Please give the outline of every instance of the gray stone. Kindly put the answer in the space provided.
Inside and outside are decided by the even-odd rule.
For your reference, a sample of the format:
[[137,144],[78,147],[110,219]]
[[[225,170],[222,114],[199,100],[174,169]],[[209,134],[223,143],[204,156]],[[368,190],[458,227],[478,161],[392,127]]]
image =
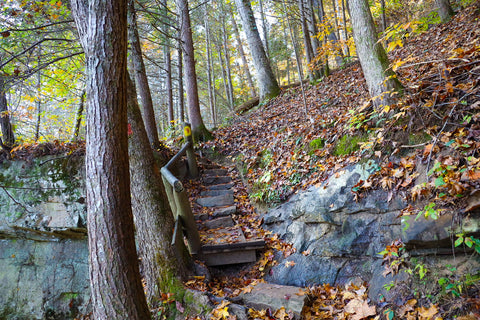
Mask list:
[[202,206],[207,207],[225,206],[229,206],[234,204],[234,201],[233,194],[226,194],[224,195],[214,196],[208,197],[204,197],[196,199],[196,202]]
[[5,239],[0,241],[0,314],[7,316],[7,318],[44,319],[47,312],[56,319],[72,319],[81,314],[87,314],[90,310],[89,300],[88,245],[86,241],[76,240],[70,240],[43,242],[18,239],[14,241]]
[[181,318],[181,319],[185,319],[188,314],[193,317],[198,316],[206,316],[214,308],[208,297],[205,293],[195,290],[187,289],[183,301],[185,311]]
[[234,225],[234,222],[230,216],[226,216],[224,217],[220,217],[212,220],[208,220],[203,223],[206,228],[208,229],[212,229],[225,228],[230,227]]
[[268,283],[260,283],[253,287],[251,292],[242,294],[241,296],[246,306],[259,310],[270,308],[273,311],[280,309],[281,307],[285,307],[286,311],[292,311],[296,319],[300,319],[304,303],[305,297],[302,293],[302,289],[298,287],[280,285]]
[[233,195],[233,191],[231,190],[206,190],[208,191],[204,191],[200,192],[200,196],[216,196],[220,195],[231,194]]
[[228,310],[229,314],[236,317],[236,320],[247,320],[249,319],[248,315],[248,311],[246,307],[244,306],[232,303],[231,303],[226,307],[228,307],[227,312]]
[[227,190],[231,189],[234,185],[235,184],[231,182],[229,183],[218,184],[206,186],[209,190]]
[[204,184],[209,185],[213,185],[228,184],[232,182],[232,178],[228,176],[205,176],[201,179],[203,180]]
[[203,175],[216,176],[223,176],[227,175],[228,171],[227,169],[206,169],[208,170],[204,170]]
[[236,213],[237,208],[234,204],[234,206],[230,206],[217,209],[213,212],[212,217],[216,218],[217,217],[227,216]]

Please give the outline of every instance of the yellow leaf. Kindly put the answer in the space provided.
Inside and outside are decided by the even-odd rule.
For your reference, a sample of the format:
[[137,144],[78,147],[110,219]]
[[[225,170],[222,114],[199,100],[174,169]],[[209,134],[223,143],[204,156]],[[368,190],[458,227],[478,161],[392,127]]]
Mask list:
[[396,60],[392,65],[392,70],[395,71],[401,66],[407,62],[404,60]]
[[284,307],[281,307],[281,308],[277,310],[274,314],[274,317],[279,320],[284,320],[288,315]]
[[432,319],[432,318],[436,313],[437,315],[438,310],[436,306],[432,304],[428,309],[424,307],[422,307],[418,308],[418,311],[421,318],[419,319],[426,319],[424,320]]

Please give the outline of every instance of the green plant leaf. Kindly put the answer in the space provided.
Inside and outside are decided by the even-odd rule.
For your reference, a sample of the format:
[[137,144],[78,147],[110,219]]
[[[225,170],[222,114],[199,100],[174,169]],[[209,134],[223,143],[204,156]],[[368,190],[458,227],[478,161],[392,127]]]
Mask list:
[[435,187],[437,187],[437,188],[446,184],[443,177],[441,175],[439,178],[438,176],[435,180]]

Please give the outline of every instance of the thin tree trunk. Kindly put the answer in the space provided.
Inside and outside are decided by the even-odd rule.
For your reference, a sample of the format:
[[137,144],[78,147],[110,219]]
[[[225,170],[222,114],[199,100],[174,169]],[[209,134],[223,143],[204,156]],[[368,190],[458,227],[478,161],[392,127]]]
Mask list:
[[235,0],[236,5],[241,17],[243,28],[245,30],[250,50],[252,54],[253,60],[257,75],[257,80],[260,93],[260,100],[270,99],[276,96],[280,93],[280,89],[276,80],[265,52],[258,32],[253,13],[249,0]]
[[200,108],[198,92],[198,88],[196,76],[193,40],[188,5],[187,0],[177,0],[177,4],[181,21],[180,25],[182,46],[184,56],[185,74],[185,80],[187,95],[187,99],[189,118],[191,124],[193,136],[196,141],[204,141],[211,138],[211,133],[206,129],[200,112]]
[[[130,180],[136,182],[131,186],[132,202],[132,208],[135,221],[137,240],[146,287],[147,300],[151,306],[156,307],[155,302],[159,302],[160,293],[174,293],[180,296],[184,290],[179,280],[186,279],[188,272],[187,268],[191,263],[187,249],[184,246],[182,254],[177,255],[175,248],[171,244],[174,225],[173,215],[168,202],[158,167],[145,130],[131,79],[127,79],[128,83],[128,119],[131,130],[129,138]],[[172,292],[177,289],[180,292]]]
[[338,0],[332,0],[332,8],[334,16],[334,30],[335,28],[334,32],[336,36],[337,39],[340,39],[339,26],[337,12],[337,8],[336,1]]
[[216,113],[213,95],[214,95],[212,84],[213,75],[212,74],[212,68],[213,68],[212,64],[211,45],[210,32],[210,28],[208,16],[208,7],[206,4],[205,9],[205,15],[204,24],[206,36],[206,42],[207,68],[207,74],[208,96],[209,106],[211,117],[212,122],[214,127],[216,127]]
[[12,126],[9,113],[5,87],[5,81],[3,76],[0,76],[0,127],[2,135],[2,148],[9,149],[13,148],[15,144],[15,137]]
[[[225,59],[225,65],[227,76],[228,93],[229,99],[231,103],[231,109],[233,109],[235,103],[234,98],[234,94],[231,73],[231,69],[230,58],[229,45],[228,36],[225,24],[225,20],[222,16],[222,26],[223,40],[223,44]],[[225,10],[224,13],[226,14]]]
[[342,9],[343,25],[345,40],[345,47],[344,45],[345,51],[345,56],[350,57],[350,52],[349,47],[347,42],[348,40],[348,35],[346,15],[345,0],[341,0],[342,2]]
[[312,68],[311,64],[314,56],[309,30],[306,17],[306,12],[305,7],[304,0],[298,0],[300,15],[300,21],[303,34],[303,39],[305,50],[307,62],[307,71],[310,81],[314,81],[319,78]]
[[171,57],[170,50],[170,46],[165,44],[164,49],[165,66],[166,80],[167,101],[168,119],[169,127],[173,127],[175,119],[174,116],[173,95],[172,80],[172,78]]
[[[385,0],[380,0],[381,8],[381,13],[382,29],[382,33],[384,33],[387,27],[386,17],[385,8]],[[343,4],[343,0],[342,0],[342,4]]]
[[158,131],[156,125],[155,116],[152,98],[142,54],[136,19],[136,15],[134,5],[134,0],[128,0],[128,34],[131,45],[131,49],[137,87],[140,95],[142,106],[144,123],[151,146],[156,149],[160,146],[159,142]]
[[438,12],[443,23],[447,22],[451,19],[454,14],[454,12],[452,8],[449,0],[435,0],[437,5],[439,9]]
[[381,44],[377,40],[377,36],[373,20],[367,0],[349,0],[349,5],[353,29],[353,33],[358,55],[362,68],[369,91],[371,97],[374,98],[374,104],[377,108],[382,105],[391,105],[395,100],[392,94],[387,92],[401,92],[403,88],[401,84],[396,77],[394,72],[389,67],[389,61],[385,51]]
[[88,3],[82,0],[71,0],[72,11],[86,56],[88,77],[87,86],[87,140],[86,155],[87,220],[88,230],[91,295],[94,319],[114,319],[147,320],[151,318],[141,283],[134,236],[133,214],[131,208],[127,128],[127,0],[92,0]]
[[[76,115],[74,131],[72,137],[72,141],[77,141],[79,138],[79,134],[85,106],[86,93],[86,89],[84,89],[81,94],[80,97],[80,102],[77,111]],[[132,85],[134,86],[133,82]]]
[[179,42],[178,55],[178,59],[177,64],[178,62],[178,101],[180,117],[180,120],[182,123],[185,122],[184,92],[183,81],[183,55],[180,43]]
[[228,108],[233,111],[233,103],[230,96],[229,92],[229,88],[227,84],[227,74],[223,57],[221,47],[217,39],[214,39],[214,43],[216,48],[221,68],[222,74],[222,80],[223,82],[226,99],[228,102]]
[[261,18],[263,35],[264,41],[265,52],[268,59],[270,56],[269,46],[268,35],[268,30],[264,11],[263,2],[262,0],[259,0],[260,14]]
[[300,65],[300,60],[298,51],[296,45],[296,43],[293,30],[292,29],[287,9],[285,2],[285,0],[282,0],[283,6],[290,35],[294,48],[295,56],[297,61],[297,65],[300,81],[300,85],[302,93],[304,108],[305,117],[309,116],[308,115],[308,112],[306,100],[304,87],[303,82],[302,73]]
[[[37,73],[37,91],[36,104],[37,118],[35,128],[35,133],[34,140],[36,143],[39,139],[40,132],[41,116],[42,111],[41,108],[42,107],[41,100],[41,73],[39,70]],[[37,64],[40,65],[41,55],[41,46],[38,46],[38,51]]]
[[255,98],[256,94],[255,88],[248,64],[248,63],[241,39],[237,24],[234,16],[232,11],[232,24],[234,33],[236,38],[238,51],[242,60],[242,65],[247,81],[248,85],[250,89],[250,96]]

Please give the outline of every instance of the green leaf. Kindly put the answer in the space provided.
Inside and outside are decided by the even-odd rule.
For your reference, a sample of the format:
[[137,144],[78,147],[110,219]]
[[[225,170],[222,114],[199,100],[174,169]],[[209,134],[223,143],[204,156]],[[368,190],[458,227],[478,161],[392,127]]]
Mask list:
[[473,243],[472,239],[470,238],[472,237],[467,237],[464,239],[464,243],[470,248],[472,247]]
[[388,320],[392,320],[394,317],[394,311],[392,309],[388,309],[384,311],[384,313],[386,317]]
[[439,178],[438,176],[435,180],[435,187],[437,187],[437,188],[446,184],[444,181],[444,179],[441,175]]
[[454,246],[457,247],[461,245],[464,241],[464,240],[463,236],[459,236],[455,242]]

